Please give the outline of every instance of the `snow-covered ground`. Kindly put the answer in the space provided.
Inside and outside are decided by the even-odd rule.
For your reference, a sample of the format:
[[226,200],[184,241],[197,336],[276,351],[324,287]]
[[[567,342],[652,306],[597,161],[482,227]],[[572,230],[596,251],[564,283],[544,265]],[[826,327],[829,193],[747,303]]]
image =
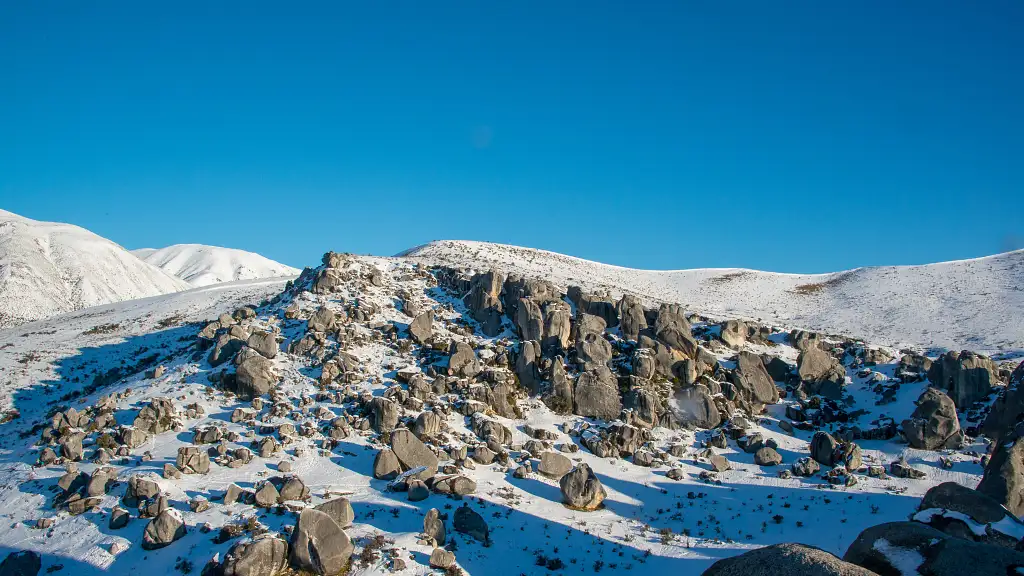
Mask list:
[[147,248],[132,250],[133,254],[153,265],[196,286],[203,286],[225,282],[266,278],[298,276],[300,270],[277,262],[255,253],[236,249],[196,244],[180,244],[157,249]]
[[0,328],[97,305],[175,292],[192,287],[184,281],[139,259],[120,246],[77,226],[36,221],[0,209]]
[[[319,503],[329,493],[349,496],[357,517],[349,532],[360,551],[374,534],[383,534],[408,566],[401,574],[427,574],[431,547],[417,542],[426,509],[435,508],[448,515],[448,535],[457,541],[456,561],[469,574],[651,573],[698,574],[717,559],[770,543],[798,541],[841,555],[861,530],[888,521],[908,519],[927,488],[952,480],[974,488],[983,469],[971,451],[919,452],[897,441],[861,441],[866,464],[887,464],[901,457],[928,475],[925,480],[857,476],[857,485],[837,488],[819,477],[782,479],[777,472],[808,453],[809,432],[784,433],[779,427],[787,399],[769,408],[754,430],[777,442],[785,463],[779,467],[760,467],[732,442],[722,451],[734,468],[709,482],[700,478],[710,467],[699,455],[704,432],[654,430],[655,447],[684,444],[687,454],[670,462],[685,473],[681,481],[666,478],[667,465],[648,469],[621,458],[598,458],[583,448],[569,457],[590,464],[610,494],[602,509],[588,513],[563,507],[557,482],[535,474],[519,480],[497,463],[463,471],[479,483],[474,497],[459,501],[436,494],[415,503],[371,475],[377,441],[372,433],[355,433],[332,450],[320,451],[312,438],[300,438],[279,456],[255,459],[238,469],[212,465],[211,474],[158,482],[190,527],[184,538],[161,550],[145,551],[138,546],[147,521],[134,517],[126,529],[110,530],[106,524],[130,474],[160,471],[193,436],[188,431],[159,434],[119,466],[119,486],[103,498],[98,510],[71,517],[50,507],[60,467],[32,467],[41,450],[30,427],[61,405],[90,406],[103,394],[132,392],[118,402],[117,422],[128,425],[148,399],[167,395],[180,406],[197,402],[206,415],[187,422],[188,428],[211,422],[250,436],[252,430],[229,421],[233,409],[248,405],[211,388],[208,377],[213,370],[192,347],[200,323],[244,304],[256,306],[284,289],[284,279],[219,284],[164,296],[103,306],[0,331],[0,388],[3,403],[20,411],[21,417],[0,427],[0,552],[25,548],[43,553],[45,570],[61,564],[65,574],[131,574],[143,567],[148,575],[179,574],[185,558],[196,572],[217,553],[221,559],[234,541],[214,543],[218,527],[254,516],[273,532],[295,523],[292,514],[261,511],[248,504],[216,505],[206,512],[189,512],[188,500],[198,495],[216,500],[231,482],[247,488],[276,472],[278,461],[288,460]],[[383,281],[328,297],[302,294],[294,300],[305,315],[323,304],[336,309],[359,300],[379,309],[369,321],[354,326],[356,337],[372,337],[376,326],[393,324],[403,331],[411,320],[396,302],[400,291],[437,310],[436,334],[493,345],[501,340],[461,333],[466,311],[460,299],[428,284],[413,266],[426,260],[480,266],[492,263],[547,279],[637,292],[652,300],[680,300],[701,311],[763,318],[773,301],[793,307],[777,320],[812,327],[817,319],[864,330],[899,341],[926,337],[927,329],[893,323],[888,330],[874,324],[886,318],[873,297],[855,298],[845,282],[828,287],[824,293],[794,294],[795,287],[836,277],[793,277],[744,271],[750,278],[728,276],[738,271],[638,272],[538,252],[479,244],[469,253],[453,253],[466,245],[443,243],[397,259],[353,257],[350,267],[363,274],[375,267],[383,272]],[[1020,252],[988,259],[895,272],[878,269],[850,272],[865,290],[905,288],[902,298],[920,297],[913,305],[936,334],[955,339],[973,326],[933,326],[950,300],[934,294],[939,286],[908,286],[905,274],[962,285],[964,305],[982,305],[972,275],[1004,283],[1019,266]],[[394,382],[396,369],[417,364],[417,357],[377,338],[346,349],[359,357],[363,378],[353,386],[377,395]],[[925,383],[902,385],[894,403],[877,406],[873,382],[849,370],[851,406],[867,411],[858,422],[866,426],[883,416],[908,417]],[[582,417],[554,415],[540,400],[524,400],[522,420],[496,418],[514,431],[514,444],[527,440],[525,424],[559,431],[556,444],[580,441],[560,430],[584,422]],[[281,352],[273,362],[284,378],[280,386],[290,400],[317,393],[316,371],[302,357]],[[157,379],[135,372],[78,400],[70,395],[112,368],[130,366],[155,353],[167,371]],[[452,531],[451,514],[464,503],[481,513],[492,531],[489,547]],[[279,328],[286,344],[304,334],[306,322],[282,319],[285,302],[258,307],[258,324]],[[979,342],[1021,342],[1020,334],[986,316]],[[453,412],[445,422],[458,443],[472,436],[465,417]],[[798,353],[782,341],[750,348],[793,361]],[[1017,301],[1001,284],[987,288],[1001,295],[981,313],[987,314]],[[353,565],[353,574],[388,573],[383,560]],[[843,313],[842,299],[873,318],[855,324],[856,312]],[[875,367],[885,378],[894,375],[895,363]],[[40,518],[57,518],[50,529],[34,528]],[[538,564],[541,557],[563,563],[554,570]],[[720,347],[714,350],[726,364],[732,352]],[[338,415],[343,406],[316,401]],[[950,457],[952,469],[939,466],[940,455]],[[803,297],[829,308],[818,313]],[[97,465],[83,461],[78,468],[90,473]],[[127,551],[112,553],[114,543],[127,544]],[[196,529],[206,522],[214,529],[208,534]],[[270,426],[288,421],[272,417]],[[1020,311],[1004,310],[1013,320]]]
[[409,260],[486,270],[491,267],[544,278],[563,285],[574,284],[596,291],[606,291],[616,296],[629,292],[649,302],[671,302],[713,317],[754,319],[762,322],[860,338],[876,344],[925,348],[933,351],[970,349],[990,353],[1024,350],[1024,250],[974,259],[915,266],[869,267],[821,275],[788,274],[729,268],[661,271],[639,270],[598,263],[546,251],[492,243],[461,241],[436,241],[399,254]]

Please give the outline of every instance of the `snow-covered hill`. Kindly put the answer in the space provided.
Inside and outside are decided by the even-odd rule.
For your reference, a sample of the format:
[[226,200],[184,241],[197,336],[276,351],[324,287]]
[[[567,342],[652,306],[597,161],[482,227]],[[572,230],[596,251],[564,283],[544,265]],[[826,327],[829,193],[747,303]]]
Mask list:
[[180,244],[158,249],[148,248],[133,250],[132,253],[147,262],[196,286],[203,286],[232,281],[291,276],[297,276],[300,270],[284,265],[255,253],[235,249],[195,244]]
[[481,269],[492,267],[551,280],[556,283],[580,285],[591,290],[605,290],[615,296],[630,292],[649,302],[678,302],[688,309],[717,317],[738,317],[862,338],[872,343],[925,348],[971,349],[992,352],[1024,349],[1024,250],[974,259],[915,266],[869,267],[821,275],[785,274],[733,268],[660,271],[640,270],[603,264],[541,250],[489,243],[462,241],[437,241],[408,250],[398,256],[418,261]]
[[82,228],[67,224],[35,221],[0,209],[0,326],[10,326],[96,305],[175,292],[192,287],[178,278],[142,261],[120,246]]

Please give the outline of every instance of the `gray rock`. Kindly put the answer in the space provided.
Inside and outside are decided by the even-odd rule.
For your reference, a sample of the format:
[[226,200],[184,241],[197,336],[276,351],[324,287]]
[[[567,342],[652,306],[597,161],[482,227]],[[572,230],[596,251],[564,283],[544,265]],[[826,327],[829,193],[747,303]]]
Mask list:
[[416,502],[424,500],[429,497],[430,491],[426,484],[420,480],[413,479],[408,481],[407,486],[407,499],[411,502]]
[[433,568],[447,570],[455,565],[456,561],[454,553],[439,547],[431,552],[429,559],[429,565]]
[[958,408],[967,409],[972,404],[985,398],[998,380],[996,367],[989,358],[967,351],[957,352],[949,351],[934,362],[928,372],[928,378],[935,386],[949,391],[950,396]]
[[845,369],[839,361],[818,347],[809,347],[798,356],[797,375],[803,383],[805,391],[809,394],[820,394],[833,399],[839,399],[846,375]]
[[600,481],[586,463],[580,463],[559,480],[563,503],[568,507],[579,510],[592,511],[600,507],[607,494]]
[[740,320],[729,320],[720,324],[720,339],[728,346],[734,349],[738,349],[746,342],[748,329],[746,324]]
[[266,481],[255,491],[254,501],[257,506],[263,508],[270,508],[278,504],[280,500],[280,494],[273,482]]
[[616,378],[606,366],[597,365],[580,374],[575,386],[574,399],[574,413],[583,416],[613,420],[619,417],[622,409]]
[[480,363],[472,346],[465,342],[453,341],[449,350],[449,370],[451,374],[471,378],[477,375],[481,370]]
[[561,453],[550,451],[540,454],[540,462],[538,468],[538,472],[548,477],[560,479],[572,469],[572,461]]
[[534,393],[538,392],[540,388],[541,379],[538,367],[538,361],[541,356],[541,344],[537,341],[526,340],[521,342],[519,354],[517,354],[515,363],[514,370],[521,384]]
[[854,564],[846,562],[818,548],[796,543],[785,543],[772,545],[752,550],[739,555],[718,560],[703,572],[703,576],[773,576],[777,575],[794,576],[876,576],[875,573]]
[[325,307],[321,307],[308,319],[308,331],[326,333],[334,329],[336,321],[335,313],[331,310]]
[[315,506],[314,509],[328,514],[340,527],[345,528],[351,525],[354,520],[354,510],[348,498],[340,497]]
[[233,545],[226,554],[222,567],[223,576],[275,576],[287,569],[288,553],[288,545],[286,541],[271,534],[261,534],[250,540],[242,540]]
[[1018,518],[1024,517],[1024,440],[1016,439],[1011,444],[1004,440],[999,443],[984,471],[984,476],[976,489],[998,502]]
[[217,337],[215,344],[207,359],[211,366],[216,367],[229,361],[239,352],[245,343],[245,341],[226,333]]
[[444,494],[450,494],[456,496],[465,496],[473,493],[477,490],[477,485],[475,481],[465,476],[457,475],[453,475],[442,478],[435,478],[433,488],[437,493]]
[[455,511],[453,525],[455,531],[461,533],[466,534],[485,544],[489,544],[489,527],[481,515],[464,504]]
[[758,355],[747,351],[742,351],[737,356],[737,365],[730,375],[732,382],[736,389],[739,402],[749,413],[754,414],[760,413],[766,405],[776,403],[779,399],[779,391]]
[[265,358],[272,359],[276,357],[279,349],[278,343],[276,339],[276,335],[270,332],[256,331],[251,334],[247,341],[247,345]]
[[542,311],[540,305],[533,300],[525,298],[520,298],[517,305],[514,320],[520,336],[520,340],[527,341],[533,340],[538,342],[544,337],[544,320]]
[[838,445],[834,438],[829,433],[822,431],[818,431],[814,435],[810,444],[810,448],[811,458],[823,465],[829,466],[833,466],[833,455]]
[[712,471],[720,473],[730,470],[731,467],[728,461],[724,456],[717,454],[713,454],[708,458],[711,465]]
[[678,389],[674,396],[677,416],[681,425],[693,428],[708,429],[716,427],[722,422],[722,418],[709,389],[703,385],[697,384],[690,386],[685,386]]
[[808,457],[802,457],[792,464],[792,471],[794,475],[802,477],[810,477],[820,471],[820,464],[815,460]]
[[628,340],[637,340],[640,332],[648,327],[643,307],[638,298],[632,295],[623,295],[616,305],[619,318],[619,326],[622,337]]
[[412,431],[420,439],[436,437],[441,431],[443,426],[444,420],[442,416],[436,412],[430,411],[424,411],[418,415],[413,425]]
[[259,355],[254,355],[248,357],[238,365],[235,380],[235,393],[240,399],[247,400],[267,394],[276,387],[279,379],[276,369],[271,361]]
[[409,324],[409,334],[413,341],[422,345],[429,341],[432,336],[432,327],[434,316],[433,310],[428,310],[415,317],[413,321]]
[[41,557],[36,552],[23,550],[10,552],[0,564],[0,576],[36,576],[41,568]]
[[925,450],[934,450],[942,448],[957,448],[963,443],[964,437],[960,427],[955,405],[951,398],[941,391],[935,388],[928,388],[917,400],[917,406],[909,419],[903,420],[902,425],[904,435],[912,447]]
[[289,562],[293,568],[310,572],[324,576],[339,574],[348,566],[354,547],[349,537],[339,525],[326,513],[307,507],[300,514],[291,538]]
[[176,467],[182,472],[186,474],[208,474],[210,465],[209,455],[207,451],[197,446],[181,446],[177,452]]
[[949,511],[965,515],[986,528],[984,536],[974,533],[967,524],[955,516],[949,517],[943,513],[933,514],[927,523],[933,527],[954,536],[969,534],[969,539],[1002,545],[1012,548],[1017,544],[1017,539],[998,531],[1000,526],[1005,530],[1012,526],[1011,532],[1016,532],[1024,528],[1016,517],[1009,515],[1003,505],[982,492],[965,487],[954,482],[945,482],[930,489],[923,498],[919,506],[919,511],[934,510]]
[[755,453],[754,460],[755,463],[762,466],[773,466],[781,464],[783,461],[782,456],[775,450],[769,447],[762,447]]
[[496,336],[501,332],[501,319],[504,309],[500,297],[503,282],[503,278],[500,272],[492,270],[484,273],[474,275],[470,282],[470,290],[464,301],[473,318],[481,324],[481,329],[484,334],[491,337]]
[[410,431],[406,429],[397,429],[391,435],[391,448],[401,465],[404,472],[422,466],[426,468],[414,476],[419,479],[425,480],[433,477],[436,473],[438,462],[437,456]]
[[378,432],[388,432],[394,429],[398,422],[400,408],[398,403],[390,398],[380,397],[374,397],[371,402],[370,408],[372,415],[372,427]]
[[436,546],[444,546],[446,539],[446,530],[444,522],[440,517],[440,513],[438,509],[432,507],[426,514],[424,518],[423,532],[429,538],[431,538]]
[[123,528],[128,524],[130,517],[128,510],[124,508],[117,506],[112,509],[108,525],[111,530],[117,530]]
[[186,532],[184,521],[177,510],[169,508],[164,510],[151,520],[144,530],[142,546],[146,550],[152,550],[164,547],[183,537]]

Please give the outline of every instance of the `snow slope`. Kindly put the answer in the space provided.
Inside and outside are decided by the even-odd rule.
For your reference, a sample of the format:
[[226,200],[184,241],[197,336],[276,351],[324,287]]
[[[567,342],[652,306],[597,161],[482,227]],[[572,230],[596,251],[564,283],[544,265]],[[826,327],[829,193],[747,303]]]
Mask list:
[[175,292],[189,288],[189,284],[151,265],[141,261],[119,245],[79,227],[67,224],[35,221],[0,209],[0,327],[14,325],[96,305]]
[[[115,459],[118,483],[94,510],[74,517],[52,506],[56,482],[64,472],[63,466],[33,467],[41,448],[35,426],[61,405],[90,406],[102,394],[119,393],[116,421],[129,425],[140,408],[154,397],[174,397],[176,404],[199,403],[205,414],[185,422],[188,428],[215,423],[241,435],[235,446],[248,445],[253,430],[230,419],[234,409],[251,405],[209,386],[212,370],[192,347],[200,321],[245,304],[255,305],[285,287],[283,279],[220,284],[169,295],[97,307],[0,332],[1,405],[15,405],[22,417],[0,427],[0,552],[25,549],[41,552],[46,573],[60,564],[68,574],[135,574],[141,565],[152,576],[182,574],[180,559],[186,558],[195,574],[215,554],[223,559],[236,538],[223,543],[214,538],[220,527],[254,519],[275,533],[296,522],[293,514],[259,510],[245,503],[223,504],[219,499],[232,482],[250,489],[286,461],[311,490],[315,504],[342,493],[352,501],[356,519],[348,532],[361,553],[376,534],[383,535],[407,566],[400,574],[428,574],[430,547],[418,539],[427,509],[436,507],[448,516],[449,537],[457,541],[457,560],[466,574],[698,574],[716,560],[768,544],[797,540],[841,555],[861,530],[883,522],[907,519],[929,487],[946,480],[976,486],[983,468],[970,452],[922,452],[895,441],[862,441],[865,463],[884,465],[902,456],[929,476],[924,480],[859,476],[856,486],[833,486],[821,478],[779,478],[778,468],[756,466],[752,456],[732,445],[721,452],[733,466],[716,481],[703,480],[709,465],[700,455],[707,432],[656,430],[652,443],[659,450],[681,443],[687,454],[670,462],[685,475],[678,481],[666,478],[667,466],[644,467],[619,458],[600,458],[583,449],[566,455],[591,466],[609,493],[602,510],[581,513],[561,505],[558,482],[534,473],[520,480],[498,463],[463,471],[479,483],[474,497],[454,501],[436,493],[418,503],[371,476],[378,443],[371,432],[353,433],[332,449],[320,450],[321,439],[300,437],[270,458],[257,457],[237,469],[214,464],[209,474],[156,480],[189,527],[183,539],[162,550],[147,551],[138,546],[148,520],[135,517],[124,529],[108,530],[108,519],[132,473],[162,473],[164,463],[173,463],[178,448],[192,443],[191,433],[171,431],[155,436],[125,460]],[[397,293],[409,294],[438,313],[435,329],[443,338],[466,337],[460,322],[467,312],[460,298],[437,289],[400,259],[353,257],[354,279],[345,292],[328,296],[303,295],[259,308],[254,322],[279,331],[286,345],[305,334],[306,321],[282,319],[283,310],[294,303],[305,317],[318,308],[359,300],[377,310],[366,322],[347,325],[354,336],[349,352],[359,357],[361,378],[351,386],[377,396],[394,383],[395,368],[420,365],[419,354],[367,336],[380,324],[404,327],[412,319],[395,305]],[[281,351],[273,361],[283,377],[280,389],[285,403],[311,398],[330,412],[325,419],[310,405],[306,414],[320,427],[354,408],[320,398],[316,375],[304,358]],[[583,423],[584,418],[554,414],[534,398],[522,402],[523,420],[495,417],[513,431],[516,445],[526,441],[525,423],[557,432],[557,444],[580,442],[563,430]],[[874,382],[851,371],[849,392],[866,411],[864,423],[883,415],[906,416],[926,383],[902,385],[895,404],[875,405]],[[788,400],[772,407],[752,428],[778,444],[786,466],[808,453],[809,431],[786,434],[779,427]],[[70,394],[109,369],[129,366],[155,352],[167,370],[161,377],[134,373],[76,400]],[[490,526],[489,546],[451,531],[453,511],[470,504]],[[454,445],[476,442],[464,416],[449,410],[441,411]],[[354,562],[352,574],[391,574],[383,557],[366,563]],[[784,344],[753,349],[794,360],[797,351]],[[187,501],[201,495],[213,503],[211,510],[191,512]],[[359,283],[373,267],[384,272],[383,286]],[[541,556],[565,562],[557,571],[537,564]],[[260,424],[272,427],[292,420],[267,414]],[[890,378],[897,365],[890,363],[874,369]],[[78,468],[91,474],[99,465],[83,460]],[[34,528],[43,518],[54,521],[51,529]],[[941,466],[939,456],[950,457],[952,469]],[[197,529],[208,522],[211,534]]]
[[299,275],[300,270],[284,265],[255,253],[235,249],[195,244],[180,244],[158,249],[145,248],[131,251],[137,256],[147,262],[196,286],[203,286],[223,282]]
[[788,274],[731,268],[661,271],[639,270],[598,263],[547,251],[490,243],[462,241],[437,241],[403,252],[399,257],[425,262],[480,269],[492,267],[528,275],[533,274],[561,284],[575,284],[614,295],[630,292],[649,302],[667,301],[681,303],[690,310],[716,317],[739,317],[792,327],[857,337],[876,344],[937,349],[969,349],[986,352],[1015,351],[1024,347],[1024,249],[982,258],[916,266],[869,267],[820,275]]

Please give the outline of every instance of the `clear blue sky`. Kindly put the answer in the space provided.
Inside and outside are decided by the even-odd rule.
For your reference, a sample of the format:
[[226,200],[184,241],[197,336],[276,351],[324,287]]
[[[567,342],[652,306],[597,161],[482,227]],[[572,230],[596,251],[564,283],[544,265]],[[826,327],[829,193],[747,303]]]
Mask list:
[[739,266],[794,272],[819,272],[862,265],[916,263],[978,256],[1024,245],[1024,1],[564,2],[0,2],[0,207],[37,219],[74,222],[131,248],[194,242],[244,248],[296,266],[315,264],[326,249],[386,255],[437,238],[488,240],[543,248],[622,265],[651,268]]

